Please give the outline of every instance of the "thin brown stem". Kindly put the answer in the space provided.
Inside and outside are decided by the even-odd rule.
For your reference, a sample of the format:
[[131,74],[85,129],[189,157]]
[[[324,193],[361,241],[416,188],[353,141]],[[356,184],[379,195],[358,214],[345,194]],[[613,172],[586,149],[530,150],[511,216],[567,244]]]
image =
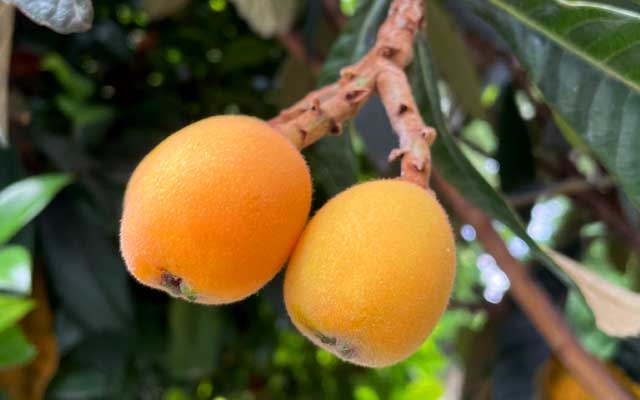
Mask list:
[[509,203],[515,207],[519,207],[529,205],[533,203],[539,198],[544,196],[565,195],[570,195],[611,188],[615,184],[611,178],[603,178],[594,183],[581,178],[572,178],[561,182],[553,183],[539,190],[509,196]]
[[519,305],[545,339],[555,355],[586,389],[597,398],[616,400],[630,400],[634,398],[622,388],[609,374],[600,362],[583,349],[557,309],[551,301],[545,291],[528,276],[525,266],[511,255],[486,214],[465,200],[459,192],[435,172],[432,177],[439,190],[459,217],[476,228],[478,239],[488,253],[492,255],[497,263],[509,278],[511,285],[510,294]]
[[[338,84],[334,83],[309,93],[302,99],[292,106],[281,111],[276,117],[272,118],[269,122],[276,127],[281,127],[292,121],[317,104],[321,104],[331,98],[334,97],[340,88]],[[290,140],[292,138],[285,134]]]
[[377,87],[383,104],[390,119],[393,129],[399,135],[400,146],[389,154],[389,162],[402,156],[402,179],[415,183],[421,186],[428,186],[428,182],[431,164],[430,146],[435,139],[436,133],[434,129],[426,126],[421,117],[417,106],[411,93],[411,88],[404,71],[393,64],[389,64],[378,76]]
[[372,95],[377,91],[386,107],[392,126],[400,138],[400,147],[391,153],[390,160],[402,156],[403,178],[426,187],[431,164],[429,146],[435,138],[435,130],[425,125],[418,112],[405,74],[403,70],[413,59],[413,41],[424,20],[424,2],[420,0],[394,0],[390,6],[388,17],[379,29],[376,43],[370,51],[357,63],[342,69],[340,81],[312,93],[270,121],[270,123],[299,148],[304,148],[328,134],[339,134],[343,123],[354,116]]

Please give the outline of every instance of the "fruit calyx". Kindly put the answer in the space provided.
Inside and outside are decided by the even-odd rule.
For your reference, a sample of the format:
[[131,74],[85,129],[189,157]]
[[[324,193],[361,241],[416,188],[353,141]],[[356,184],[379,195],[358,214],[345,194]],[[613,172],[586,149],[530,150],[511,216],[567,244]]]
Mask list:
[[183,298],[191,302],[197,301],[197,295],[191,288],[182,278],[171,273],[165,270],[161,273],[160,280],[160,285],[165,288],[174,296],[178,297]]

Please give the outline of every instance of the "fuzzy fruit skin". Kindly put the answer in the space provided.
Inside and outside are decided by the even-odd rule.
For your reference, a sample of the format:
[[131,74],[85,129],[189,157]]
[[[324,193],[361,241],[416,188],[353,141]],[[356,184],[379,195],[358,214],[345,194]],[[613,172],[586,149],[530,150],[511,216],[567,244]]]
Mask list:
[[295,249],[286,271],[284,290],[287,310],[295,326],[315,344],[352,363],[370,367],[383,367],[399,362],[415,352],[430,334],[447,305],[454,280],[456,259],[454,239],[447,215],[433,195],[417,185],[399,180],[379,180],[357,185],[341,193],[325,204],[309,222]]
[[298,150],[267,123],[256,118],[244,116],[217,116],[202,120],[186,127],[167,138],[149,153],[136,168],[127,186],[121,223],[121,251],[131,274],[144,284],[178,295],[167,288],[167,271],[193,294],[189,299],[203,304],[223,304],[240,300],[254,293],[274,277],[287,259],[304,227],[310,210],[312,190],[311,179],[307,165]]

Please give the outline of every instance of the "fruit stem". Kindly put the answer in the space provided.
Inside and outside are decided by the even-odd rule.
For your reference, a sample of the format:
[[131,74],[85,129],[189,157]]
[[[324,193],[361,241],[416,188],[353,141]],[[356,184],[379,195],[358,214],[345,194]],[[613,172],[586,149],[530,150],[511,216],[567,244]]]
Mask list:
[[284,110],[269,122],[299,149],[306,147],[327,135],[341,133],[343,122],[352,118],[374,93],[379,93],[392,126],[399,137],[400,146],[389,154],[390,162],[402,156],[402,179],[427,187],[431,168],[430,146],[435,139],[436,132],[433,128],[426,126],[418,111],[404,69],[413,60],[413,43],[416,34],[424,23],[425,5],[423,0],[392,0],[387,18],[378,31],[376,43],[368,53],[358,62],[341,70],[339,81],[310,93],[294,105]]
[[170,292],[173,296],[183,298],[189,301],[193,302],[197,299],[197,295],[195,293],[185,281],[180,277],[168,272],[169,271],[163,271],[160,277],[160,284]]

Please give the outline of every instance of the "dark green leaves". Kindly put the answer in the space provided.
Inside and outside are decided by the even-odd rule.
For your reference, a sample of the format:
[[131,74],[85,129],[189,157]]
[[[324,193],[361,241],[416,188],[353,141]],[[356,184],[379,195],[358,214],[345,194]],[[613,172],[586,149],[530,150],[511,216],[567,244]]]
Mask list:
[[34,305],[34,301],[8,296],[0,295],[0,371],[4,368],[10,367],[22,364],[33,358],[36,354],[35,348],[29,343],[16,323],[32,309]]
[[[414,92],[422,112],[428,120],[432,120],[438,132],[438,138],[432,147],[433,159],[437,169],[449,183],[453,185],[470,201],[487,212],[494,218],[505,224],[531,248],[539,259],[547,265],[555,265],[546,254],[527,233],[522,223],[505,201],[485,180],[470,163],[460,150],[452,135],[448,132],[448,127],[440,108],[440,97],[438,91],[429,47],[423,37],[419,37],[415,56],[416,76],[413,80]],[[431,114],[427,115],[427,109]]]
[[3,0],[8,3],[13,4],[32,20],[37,23],[46,26],[59,33],[69,33],[86,31],[90,28],[93,20],[93,9],[91,0]]
[[221,341],[224,328],[221,310],[217,308],[188,303],[181,300],[172,300],[169,307],[169,320],[170,338],[168,354],[170,371],[173,376],[180,379],[197,379],[202,378],[212,373],[219,363],[219,356],[221,349]]
[[[1,246],[42,211],[55,195],[60,190],[70,182],[69,176],[58,174],[37,176],[19,181],[5,188],[0,193],[0,291],[11,292],[22,295],[30,293],[31,287],[31,257],[27,249],[19,245]],[[16,324],[23,317],[34,307],[34,301],[12,296],[0,295],[0,368],[19,365],[32,359],[36,354],[36,348],[29,343]]]
[[18,321],[32,309],[34,305],[34,301],[22,299],[16,297],[0,295],[0,310],[2,310],[2,314],[0,316],[0,331],[7,329]]
[[29,343],[25,336],[17,326],[13,326],[0,332],[0,343],[3,343],[0,347],[0,371],[5,368],[14,367],[25,363],[33,359],[36,355],[37,351],[33,345]]
[[58,174],[51,174],[37,176],[20,181],[9,186],[0,192],[0,244],[5,242],[39,213],[58,192],[70,182],[70,178],[66,175]]
[[77,100],[82,101],[87,100],[91,97],[95,90],[95,84],[89,79],[75,71],[67,62],[63,57],[56,53],[52,53],[43,58],[41,66],[43,70],[51,72],[67,94]]
[[358,9],[355,15],[351,17],[341,32],[341,34],[335,42],[325,63],[320,79],[320,84],[324,85],[329,84],[339,79],[340,69],[359,60],[374,44],[378,28],[385,18],[388,5],[388,1],[382,0],[369,0],[365,1],[360,1]]
[[85,205],[82,199],[73,192],[60,195],[43,214],[39,222],[39,232],[42,236],[44,260],[47,266],[50,278],[50,287],[60,301],[60,308],[65,311],[88,332],[125,332],[131,328],[132,314],[126,269],[116,247],[107,232],[95,222],[98,218],[94,211]]
[[495,28],[507,41],[542,93],[545,99],[563,121],[587,144],[619,182],[636,206],[640,206],[640,92],[640,15],[637,4],[629,2],[612,5],[596,3],[581,6],[582,2],[534,0],[465,0],[468,5]]

